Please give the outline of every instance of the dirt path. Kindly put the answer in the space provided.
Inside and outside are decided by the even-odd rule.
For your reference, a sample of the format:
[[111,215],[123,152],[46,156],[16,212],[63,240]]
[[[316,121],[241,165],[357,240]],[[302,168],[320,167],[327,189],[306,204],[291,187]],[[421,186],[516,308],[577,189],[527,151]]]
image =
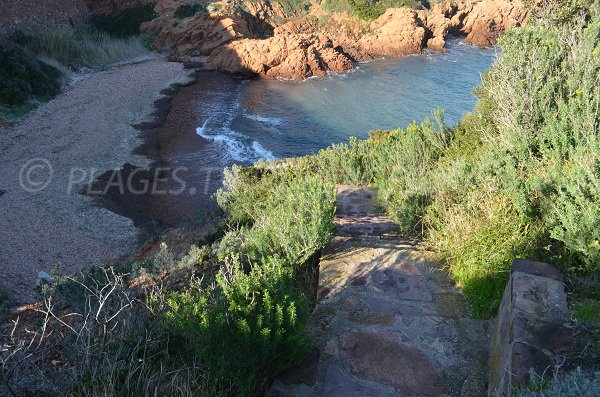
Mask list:
[[79,187],[107,170],[117,169],[127,162],[140,166],[148,165],[149,159],[131,153],[142,142],[138,132],[131,126],[148,118],[154,110],[154,101],[160,98],[160,92],[172,84],[189,80],[189,73],[179,64],[156,59],[139,63],[120,66],[94,74],[77,83],[65,93],[44,105],[14,127],[0,130],[0,291],[8,294],[14,303],[24,303],[33,298],[37,275],[41,270],[50,273],[56,264],[60,262],[63,273],[72,274],[91,264],[98,264],[133,252],[136,246],[138,231],[130,220],[103,209],[92,206],[91,198],[78,194]]
[[399,237],[390,219],[377,212],[372,203],[373,190],[342,185],[338,190],[337,217],[337,232],[324,253],[320,265],[318,301],[307,333],[317,344],[305,365],[282,376],[271,389],[269,396],[325,397],[380,396],[486,396],[490,322],[467,318],[463,297],[442,271],[411,243]]

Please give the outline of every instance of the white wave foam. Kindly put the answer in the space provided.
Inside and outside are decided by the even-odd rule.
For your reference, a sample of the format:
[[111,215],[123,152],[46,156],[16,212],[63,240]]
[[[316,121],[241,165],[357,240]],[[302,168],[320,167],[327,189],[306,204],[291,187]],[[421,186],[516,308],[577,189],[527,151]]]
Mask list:
[[243,143],[242,139],[244,136],[237,132],[228,128],[217,128],[218,134],[210,134],[206,131],[209,120],[205,120],[203,126],[196,129],[196,133],[203,138],[211,142],[217,143],[221,145],[225,148],[226,155],[229,159],[243,163],[248,162],[255,162],[262,158],[268,160],[272,160],[276,159],[272,152],[263,147],[259,142],[255,141],[249,146]]
[[209,119],[208,119],[203,123],[202,127],[198,127],[196,130],[196,133],[200,136],[206,139],[210,139],[210,136],[205,135],[206,127],[209,121]]
[[251,120],[264,124],[271,126],[275,126],[283,124],[283,120],[275,117],[271,117],[259,115],[257,114],[248,113],[244,112],[244,117],[250,120]]
[[267,160],[275,160],[276,158],[271,151],[268,150],[262,146],[259,142],[255,141],[253,141],[252,146],[252,148],[258,156],[258,159],[263,158]]

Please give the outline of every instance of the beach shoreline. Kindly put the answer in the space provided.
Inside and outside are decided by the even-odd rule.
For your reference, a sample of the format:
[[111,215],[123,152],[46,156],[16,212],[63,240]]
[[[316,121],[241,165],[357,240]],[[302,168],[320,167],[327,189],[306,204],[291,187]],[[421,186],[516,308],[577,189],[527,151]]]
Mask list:
[[119,65],[92,74],[74,84],[66,91],[48,103],[43,105],[11,127],[0,130],[0,161],[3,171],[0,175],[0,242],[0,259],[3,275],[0,279],[0,291],[9,297],[12,306],[33,302],[39,271],[51,274],[58,265],[63,275],[74,274],[91,265],[97,265],[121,257],[135,254],[138,248],[140,230],[130,218],[101,207],[93,197],[81,194],[81,186],[90,183],[108,170],[119,170],[126,164],[133,164],[137,167],[149,167],[157,161],[156,153],[149,149],[158,142],[144,128],[158,125],[168,112],[170,98],[179,86],[195,82],[194,71],[185,70],[183,64],[167,62],[163,59],[152,59],[147,61]]

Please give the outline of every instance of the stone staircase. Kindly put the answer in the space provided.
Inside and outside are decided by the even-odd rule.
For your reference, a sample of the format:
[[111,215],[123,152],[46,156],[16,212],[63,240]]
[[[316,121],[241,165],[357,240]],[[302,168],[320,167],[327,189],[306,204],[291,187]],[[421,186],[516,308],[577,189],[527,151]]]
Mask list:
[[300,397],[485,396],[488,373],[490,321],[469,319],[463,297],[436,263],[427,259],[427,255],[412,242],[401,237],[392,221],[376,209],[372,201],[377,192],[367,188],[348,186],[338,186],[336,233],[321,257],[317,302],[306,333],[316,344],[305,363],[284,373],[273,383],[267,397]]

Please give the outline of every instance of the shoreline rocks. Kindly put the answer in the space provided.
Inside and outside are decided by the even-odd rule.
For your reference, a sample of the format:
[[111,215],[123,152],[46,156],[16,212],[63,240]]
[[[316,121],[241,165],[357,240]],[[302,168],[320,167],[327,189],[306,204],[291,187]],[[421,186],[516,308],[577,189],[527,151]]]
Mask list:
[[[241,4],[219,3],[219,7],[182,19],[175,18],[175,3],[171,0],[159,0],[154,8],[160,17],[141,25],[142,34],[156,36],[153,45],[157,51],[174,51],[170,59],[201,67],[240,75],[270,78],[303,79],[314,76],[323,76],[329,71],[341,73],[353,69],[353,62],[370,60],[378,56],[398,56],[421,53],[426,48],[444,52],[448,35],[464,35],[466,43],[484,47],[495,45],[498,37],[512,26],[518,26],[526,20],[528,13],[520,0],[462,0],[455,2],[436,3],[429,9],[390,8],[381,16],[367,25],[362,21],[337,13],[329,14],[316,4],[311,5],[308,17],[286,15],[283,7],[278,2],[256,1]],[[121,0],[128,3],[135,0]]]

